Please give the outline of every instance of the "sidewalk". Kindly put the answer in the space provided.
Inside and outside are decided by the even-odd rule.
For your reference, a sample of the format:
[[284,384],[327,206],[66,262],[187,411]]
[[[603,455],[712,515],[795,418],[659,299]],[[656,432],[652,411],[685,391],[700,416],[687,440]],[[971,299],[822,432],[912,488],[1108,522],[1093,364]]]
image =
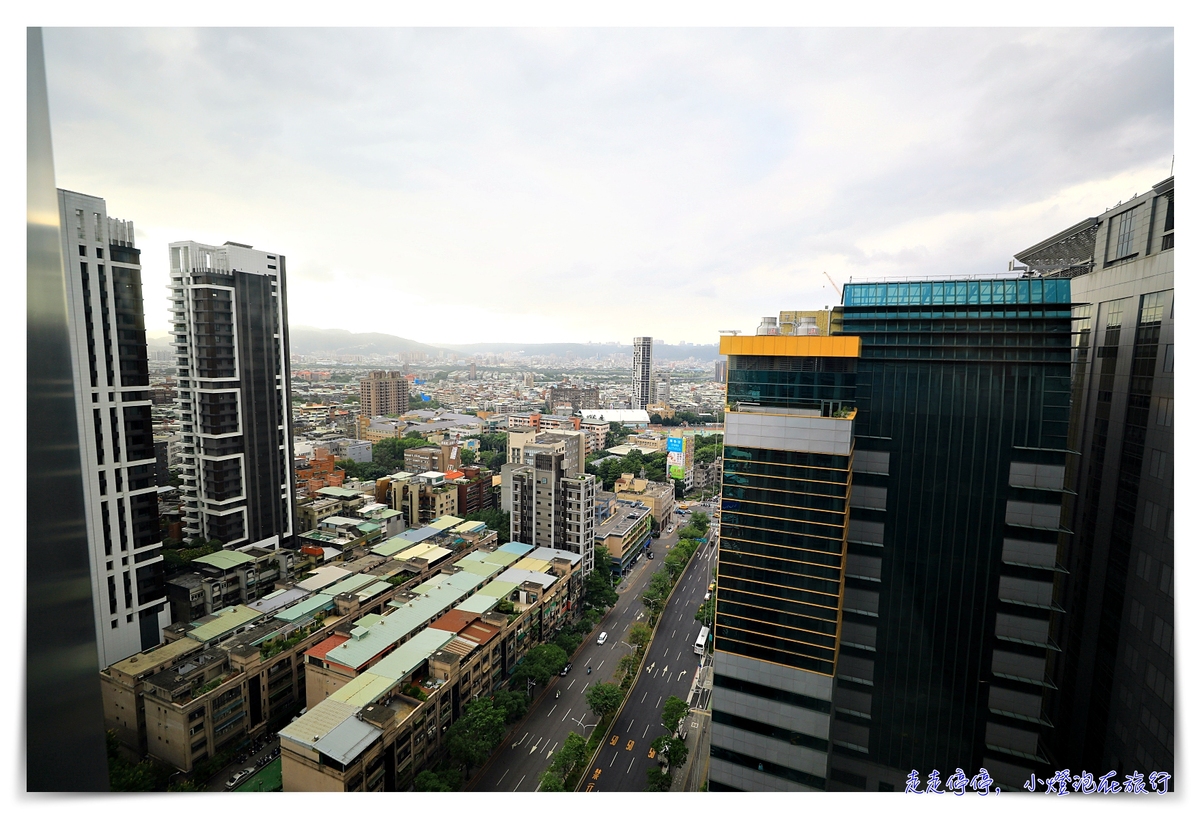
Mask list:
[[[713,669],[711,664],[706,664],[700,668],[695,682],[687,700],[691,707],[683,722],[687,732],[685,742],[688,748],[687,760],[681,768],[674,773],[670,792],[696,792],[707,779],[710,742],[709,729],[712,714],[708,711],[708,705],[711,700],[713,681]],[[711,658],[706,657],[706,661],[711,662]]]

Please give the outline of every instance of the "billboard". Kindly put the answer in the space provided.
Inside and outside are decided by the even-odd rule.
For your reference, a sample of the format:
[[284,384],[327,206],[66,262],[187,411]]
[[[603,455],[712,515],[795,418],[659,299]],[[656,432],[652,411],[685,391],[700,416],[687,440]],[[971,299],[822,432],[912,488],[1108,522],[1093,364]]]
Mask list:
[[678,479],[690,483],[693,463],[694,449],[694,437],[672,436],[667,438],[667,458],[668,474],[671,479]]

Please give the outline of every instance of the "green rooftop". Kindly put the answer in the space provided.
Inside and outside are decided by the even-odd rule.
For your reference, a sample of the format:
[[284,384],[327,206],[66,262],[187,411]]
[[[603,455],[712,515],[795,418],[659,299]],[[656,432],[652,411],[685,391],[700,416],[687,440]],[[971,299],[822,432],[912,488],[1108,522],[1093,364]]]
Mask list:
[[446,515],[429,522],[428,527],[434,528],[440,531],[445,531],[453,528],[461,524],[465,521],[452,515]]
[[223,550],[211,554],[195,558],[193,562],[210,566],[222,570],[229,570],[241,565],[250,564],[256,562],[253,558],[239,551]]
[[243,605],[237,605],[222,609],[214,614],[214,619],[198,625],[187,633],[188,637],[199,642],[205,643],[221,637],[263,616],[260,612]]
[[333,608],[333,597],[326,593],[318,593],[276,613],[274,618],[288,622],[294,622],[309,618],[319,611],[324,610],[329,610]]

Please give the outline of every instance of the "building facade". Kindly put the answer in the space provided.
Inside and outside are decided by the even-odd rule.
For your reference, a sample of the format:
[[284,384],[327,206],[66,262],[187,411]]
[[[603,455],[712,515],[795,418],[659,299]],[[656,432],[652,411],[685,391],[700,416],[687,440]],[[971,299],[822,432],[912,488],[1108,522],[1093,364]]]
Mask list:
[[[539,433],[538,442],[526,444],[523,450],[523,459],[517,464],[505,465],[504,486],[510,509],[510,539],[532,545],[563,549],[582,556],[584,574],[590,573],[594,566],[595,499],[596,489],[595,476],[582,472],[582,457],[568,451],[568,443],[576,443],[575,448],[582,452],[582,436],[578,433]],[[567,434],[578,436],[575,441],[542,439]]]
[[653,400],[652,389],[653,359],[653,337],[635,337],[633,341],[633,381],[632,388],[631,409],[642,410]]
[[[988,769],[995,780],[1011,788],[1052,768],[1048,681],[1059,658],[1052,635],[1060,606],[1056,556],[1067,534],[1058,523],[1063,505],[1070,376],[1071,289],[1068,281],[1011,279],[848,284],[830,336],[724,337],[722,352],[730,355],[715,636],[713,788],[868,790],[902,789],[910,770]],[[786,705],[795,720],[766,722],[753,715]]]
[[564,383],[550,387],[547,400],[552,412],[559,404],[570,404],[573,412],[578,412],[584,409],[599,409],[599,387]]
[[156,476],[157,459],[152,424],[139,250],[135,247],[133,223],[108,217],[104,199],[59,189],[61,235],[67,287],[66,295],[90,563],[98,661],[102,668],[159,644],[170,617],[164,580]]
[[368,376],[360,380],[360,413],[368,417],[401,415],[407,413],[409,396],[408,381],[403,372],[378,370],[370,372]]
[[288,330],[286,306],[286,258],[232,242],[217,247],[188,241],[170,244],[171,296],[179,376],[178,404],[183,432],[183,512],[185,536],[219,540],[226,548],[252,544],[270,548],[293,544],[295,493],[291,472],[293,463]]
[[1062,628],[1054,636],[1063,651],[1052,678],[1057,688],[1048,712],[1057,729],[1052,749],[1060,765],[1126,774],[1136,770],[1174,772],[1173,339],[1173,177],[1144,193],[1015,255],[1031,274],[1070,280],[1073,311],[1072,405],[1069,441],[1068,479],[1076,495],[1064,508],[1062,524],[1073,533],[1058,560],[1066,570]]

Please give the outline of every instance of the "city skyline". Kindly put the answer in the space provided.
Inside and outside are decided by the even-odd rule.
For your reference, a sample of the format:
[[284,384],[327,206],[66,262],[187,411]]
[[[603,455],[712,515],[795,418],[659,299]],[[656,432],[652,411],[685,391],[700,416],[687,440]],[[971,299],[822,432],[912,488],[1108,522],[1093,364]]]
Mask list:
[[[388,333],[431,343],[445,331],[440,307],[454,307],[457,341],[582,342],[629,338],[644,330],[637,310],[580,323],[568,293],[577,288],[625,293],[658,310],[655,337],[709,344],[732,319],[745,329],[783,304],[817,308],[839,302],[832,283],[890,275],[965,275],[1003,271],[1014,247],[1024,247],[1067,214],[1103,211],[1169,174],[1173,146],[1173,36],[1169,29],[886,31],[766,30],[646,31],[414,30],[50,30],[46,32],[47,69],[59,186],[98,191],[137,225],[146,282],[147,329],[152,337],[167,328],[167,243],[184,240],[280,247],[294,260],[290,309],[296,324]],[[1122,116],[1100,116],[1092,102],[1100,93]]]

